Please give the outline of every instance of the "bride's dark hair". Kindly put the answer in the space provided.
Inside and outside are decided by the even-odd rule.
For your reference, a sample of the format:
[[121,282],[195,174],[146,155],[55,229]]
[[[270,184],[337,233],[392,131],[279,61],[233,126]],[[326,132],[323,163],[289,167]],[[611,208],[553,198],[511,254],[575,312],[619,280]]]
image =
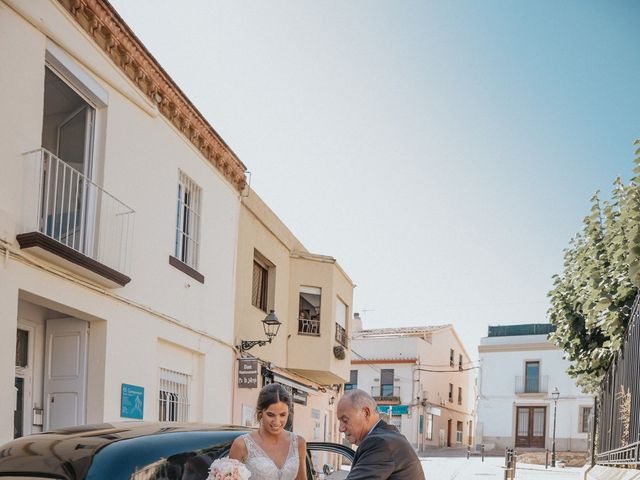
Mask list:
[[256,408],[256,414],[259,420],[260,419],[262,412],[267,409],[272,405],[276,403],[283,402],[287,404],[291,411],[291,407],[292,399],[290,394],[280,383],[272,383],[262,388],[258,396]]

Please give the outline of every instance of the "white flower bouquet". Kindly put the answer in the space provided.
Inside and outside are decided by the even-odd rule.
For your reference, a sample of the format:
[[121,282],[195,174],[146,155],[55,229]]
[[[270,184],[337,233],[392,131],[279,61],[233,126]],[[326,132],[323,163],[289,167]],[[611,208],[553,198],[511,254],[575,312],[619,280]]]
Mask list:
[[250,472],[243,463],[237,460],[226,457],[214,461],[211,465],[209,471],[209,476],[207,480],[248,480],[252,476]]

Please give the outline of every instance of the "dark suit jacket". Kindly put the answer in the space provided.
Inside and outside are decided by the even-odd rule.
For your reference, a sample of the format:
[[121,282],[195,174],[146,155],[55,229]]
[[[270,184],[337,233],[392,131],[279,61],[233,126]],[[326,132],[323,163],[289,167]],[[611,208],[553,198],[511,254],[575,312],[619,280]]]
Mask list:
[[424,472],[420,462],[413,448],[405,437],[400,433],[396,427],[380,421],[361,443],[356,452],[352,467],[346,480],[425,480]]

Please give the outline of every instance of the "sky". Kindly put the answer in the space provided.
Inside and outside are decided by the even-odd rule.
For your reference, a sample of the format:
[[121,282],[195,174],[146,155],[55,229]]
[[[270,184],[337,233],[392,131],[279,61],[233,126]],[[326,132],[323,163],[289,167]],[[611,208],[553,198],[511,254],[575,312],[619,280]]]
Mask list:
[[628,181],[632,174],[635,141],[640,135],[640,0],[485,1],[335,0],[201,0],[110,0],[121,16],[251,172],[251,186],[311,252],[334,256],[355,283],[353,311],[361,314],[366,328],[452,323],[472,358],[477,358],[477,345],[490,325],[546,322],[553,275],[562,271],[563,252],[589,210],[589,199],[597,189],[606,197],[616,176]]

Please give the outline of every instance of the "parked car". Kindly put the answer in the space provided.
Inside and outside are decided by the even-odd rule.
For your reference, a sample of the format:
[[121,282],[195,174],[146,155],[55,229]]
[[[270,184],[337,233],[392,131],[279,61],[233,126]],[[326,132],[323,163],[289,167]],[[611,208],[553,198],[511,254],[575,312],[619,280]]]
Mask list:
[[[43,480],[47,479],[70,480],[205,480],[208,475],[208,469],[213,460],[228,455],[231,444],[236,437],[252,430],[247,428],[226,425],[194,424],[166,422],[120,422],[107,424],[77,426],[19,438],[0,446],[0,480]],[[309,479],[341,480],[346,476],[345,465],[350,465],[354,455],[353,450],[343,445],[325,442],[307,442],[307,471]]]

